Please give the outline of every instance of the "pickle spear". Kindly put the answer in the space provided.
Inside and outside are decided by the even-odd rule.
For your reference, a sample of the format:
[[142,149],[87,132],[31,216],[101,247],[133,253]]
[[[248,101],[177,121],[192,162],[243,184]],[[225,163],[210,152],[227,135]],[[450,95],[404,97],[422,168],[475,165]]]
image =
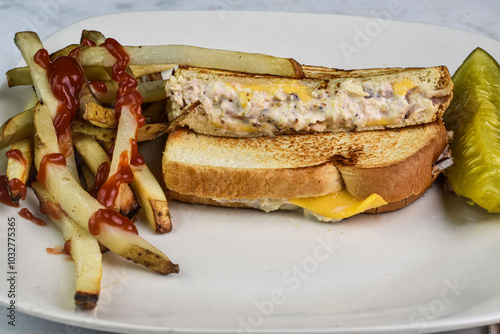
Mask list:
[[493,57],[481,48],[476,48],[456,71],[452,78],[454,85],[454,97],[444,115],[445,124],[448,130],[454,130],[454,137],[450,146],[455,163],[444,172],[453,190],[456,194],[467,198],[488,211],[498,213],[500,212],[500,67]]

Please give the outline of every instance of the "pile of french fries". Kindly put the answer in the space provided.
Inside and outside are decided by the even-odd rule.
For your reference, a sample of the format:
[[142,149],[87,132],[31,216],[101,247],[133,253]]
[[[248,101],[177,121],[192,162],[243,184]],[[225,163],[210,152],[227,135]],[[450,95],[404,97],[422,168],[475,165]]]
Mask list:
[[[127,152],[129,159],[131,154],[131,139],[141,142],[158,138],[174,128],[177,120],[166,120],[167,101],[161,72],[180,64],[245,72],[297,77],[302,75],[300,68],[294,60],[263,55],[176,45],[124,47],[130,59],[126,71],[138,80],[138,88],[143,98],[142,113],[147,123],[139,128],[127,107],[123,107],[118,119],[114,107],[118,85],[111,77],[111,68],[117,60],[101,44],[105,42],[105,36],[101,32],[83,30],[80,43],[69,45],[50,54],[51,61],[61,56],[70,56],[76,58],[85,73],[85,84],[78,97],[79,109],[71,124],[71,137],[74,153],[67,157],[65,165],[46,164],[44,184],[29,177],[39,171],[43,158],[60,152],[54,121],[60,101],[55,96],[51,88],[47,71],[34,60],[35,53],[44,48],[36,32],[21,32],[16,34],[15,42],[28,66],[11,69],[6,73],[9,87],[33,85],[34,91],[26,109],[5,122],[0,129],[0,149],[19,150],[27,163],[22,163],[9,157],[5,174],[7,183],[11,180],[16,179],[29,186],[40,201],[40,208],[60,231],[65,241],[71,243],[70,252],[75,264],[77,278],[74,298],[77,305],[83,308],[92,308],[97,305],[102,273],[102,252],[108,250],[161,274],[179,273],[179,267],[164,254],[137,234],[106,224],[101,224],[101,232],[95,235],[89,232],[89,221],[95,213],[105,208],[90,192],[98,190],[94,188],[97,172],[106,162],[110,169],[109,176],[116,172],[121,153]],[[146,165],[132,166],[133,180],[130,184],[122,184],[113,207],[121,216],[134,219],[139,210],[143,210],[148,223],[157,234],[171,231],[172,225],[167,199],[159,181]],[[16,205],[23,196],[13,189],[8,193]],[[91,83],[96,80],[107,89],[96,89]],[[90,40],[97,46],[82,46],[82,41]],[[69,54],[76,48],[80,48],[76,54]],[[110,146],[114,147],[112,155],[108,153]]]

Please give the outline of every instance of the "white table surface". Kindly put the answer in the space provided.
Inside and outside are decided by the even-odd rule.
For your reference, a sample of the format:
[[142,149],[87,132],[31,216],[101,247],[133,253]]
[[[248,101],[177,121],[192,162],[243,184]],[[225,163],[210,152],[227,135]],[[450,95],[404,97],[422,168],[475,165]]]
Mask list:
[[[15,32],[26,30],[35,30],[43,39],[61,28],[77,21],[98,15],[118,12],[148,10],[254,10],[325,13],[373,17],[377,12],[386,9],[390,1],[397,1],[402,9],[400,13],[395,14],[392,19],[396,20],[427,23],[452,27],[480,34],[500,41],[500,1],[490,0],[477,0],[473,1],[459,0],[444,0],[440,1],[424,0],[372,0],[356,1],[336,0],[262,0],[258,1],[238,0],[169,0],[144,1],[128,0],[113,0],[109,1],[97,0],[72,1],[68,0],[16,0],[0,0],[0,73],[4,73],[9,69],[15,66],[21,57],[14,44],[12,39]],[[61,324],[20,313],[17,314],[16,327],[8,326],[6,318],[6,309],[2,307],[0,313],[0,333],[25,333],[96,334],[104,332]],[[478,334],[488,333],[488,327],[482,327],[446,332],[448,334]]]

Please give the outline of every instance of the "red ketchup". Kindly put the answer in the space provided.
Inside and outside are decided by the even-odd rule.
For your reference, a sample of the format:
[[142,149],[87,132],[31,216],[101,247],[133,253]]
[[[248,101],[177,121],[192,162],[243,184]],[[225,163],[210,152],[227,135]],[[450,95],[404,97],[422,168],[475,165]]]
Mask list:
[[52,247],[54,248],[50,247],[46,248],[47,253],[53,255],[67,255],[71,256],[71,239],[70,239],[65,242],[63,247],[61,248],[60,246]]
[[49,200],[40,203],[39,208],[42,213],[50,216],[53,218],[58,220],[63,218],[65,214],[60,205]]
[[[96,43],[93,41],[87,38],[84,38],[81,43],[81,46],[96,46]],[[81,48],[79,45],[78,47],[74,48],[69,54],[69,56],[77,56]]]
[[82,46],[96,46],[96,43],[93,41],[87,38],[84,38],[81,43]]
[[118,167],[118,171],[113,175],[109,176],[105,183],[101,186],[97,195],[97,200],[106,207],[110,208],[114,207],[116,199],[118,195],[121,185],[125,183],[129,183],[133,181],[133,176],[132,171],[128,162],[128,156],[125,150],[120,156]]
[[138,234],[137,229],[131,220],[123,216],[119,213],[113,210],[109,209],[100,209],[90,217],[88,224],[89,228],[89,232],[93,235],[97,235],[100,233],[102,224],[106,224],[115,227],[117,227],[125,231],[133,233]]
[[137,90],[137,80],[131,75],[126,72],[126,68],[130,60],[129,56],[123,47],[116,40],[109,38],[102,44],[116,60],[116,61],[112,68],[112,79],[117,82],[119,82],[119,87],[116,94],[116,99],[115,110],[117,118],[118,119],[124,106],[128,106],[135,117],[139,128],[145,123],[145,119],[143,115],[141,106],[143,102],[143,97],[139,90]]
[[96,173],[94,182],[93,186],[89,191],[90,195],[96,198],[97,195],[99,191],[102,186],[106,181],[108,178],[110,170],[110,163],[106,161],[101,164],[98,168]]
[[3,204],[13,207],[18,207],[19,205],[13,202],[12,202],[7,186],[7,179],[5,175],[0,175],[0,202]]
[[32,222],[37,225],[41,226],[45,226],[46,224],[43,220],[34,216],[27,208],[24,208],[20,210],[19,215],[24,218]]
[[79,94],[84,86],[85,80],[83,69],[75,58],[70,56],[61,56],[57,58],[51,63],[48,52],[44,49],[40,49],[34,56],[34,62],[46,70],[52,92],[59,102],[57,111],[53,121],[56,132],[61,153],[67,157],[71,155],[73,151],[70,128],[70,124],[79,108]]
[[[27,191],[27,189],[24,183],[20,180],[16,178],[14,178],[8,181],[8,187],[12,193],[14,191],[19,194],[19,199],[20,197],[23,201],[25,199]],[[27,165],[27,162],[22,153],[19,149],[12,149],[6,152],[6,157],[17,161],[25,166]]]
[[71,239],[67,239],[69,240],[65,241],[63,248],[63,252],[68,255],[71,255]]
[[93,90],[99,93],[101,93],[103,94],[107,92],[107,88],[106,84],[102,81],[96,80],[92,80],[91,82],[90,80],[90,85]]
[[25,184],[20,180],[16,178],[12,178],[14,179],[9,180],[8,185],[9,190],[10,188],[11,193],[13,192],[17,192],[19,195],[18,199],[19,198],[23,200],[25,200],[27,192],[27,188]]
[[6,157],[10,159],[13,159],[17,161],[25,166],[27,165],[27,162],[22,153],[19,149],[11,149],[6,152]]
[[66,161],[65,156],[60,153],[51,153],[44,156],[41,161],[40,164],[37,176],[36,177],[37,181],[45,185],[46,180],[46,176],[47,164],[53,164],[61,166],[65,166],[66,165]]
[[134,166],[140,166],[144,164],[145,162],[141,154],[139,153],[137,144],[137,140],[133,139],[131,139],[131,153],[130,164]]
[[[109,38],[100,46],[107,48],[108,52],[117,60],[113,66],[111,75],[113,80],[120,83],[116,95],[115,113],[118,120],[124,107],[128,107],[136,119],[137,129],[145,123],[145,119],[142,115],[142,110],[141,106],[143,102],[142,94],[137,89],[137,80],[131,75],[126,72],[130,57],[122,46],[115,39]],[[131,142],[131,147],[130,158],[128,152],[125,151],[120,153],[118,168],[116,174],[108,176],[107,180],[101,187],[96,197],[106,208],[113,208],[115,204],[120,188],[122,184],[132,182],[133,176],[130,165],[139,166],[145,163],[138,150],[137,142],[134,138]]]
[[115,144],[114,140],[113,142],[110,146],[106,152],[108,156],[109,159],[111,160],[113,156]]

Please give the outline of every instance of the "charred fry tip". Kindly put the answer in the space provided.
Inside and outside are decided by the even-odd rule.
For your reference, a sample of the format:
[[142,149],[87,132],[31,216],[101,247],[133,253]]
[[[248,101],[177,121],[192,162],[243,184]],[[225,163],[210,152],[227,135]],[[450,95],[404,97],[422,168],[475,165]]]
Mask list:
[[81,308],[84,309],[92,309],[96,307],[99,297],[99,295],[97,294],[80,291],[76,291],[75,295],[74,296],[75,304]]
[[295,60],[291,58],[289,60],[293,67],[295,72],[294,77],[295,78],[300,79],[304,78],[305,74],[304,73],[301,65]]

